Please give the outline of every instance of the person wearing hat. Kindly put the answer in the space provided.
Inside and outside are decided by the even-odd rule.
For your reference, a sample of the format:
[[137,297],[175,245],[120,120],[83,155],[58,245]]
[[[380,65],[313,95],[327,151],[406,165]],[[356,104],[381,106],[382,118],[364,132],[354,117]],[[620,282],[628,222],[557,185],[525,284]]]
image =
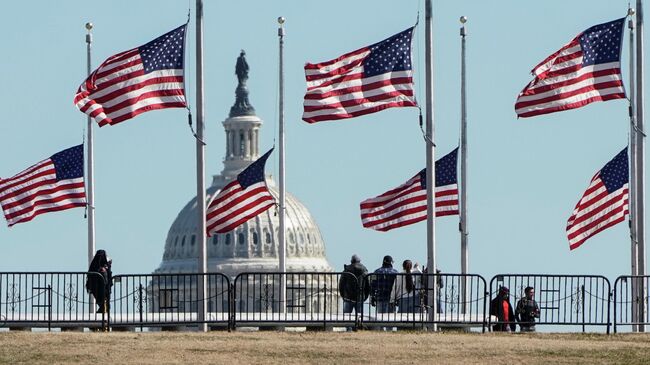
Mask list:
[[498,322],[492,326],[492,331],[500,331],[515,332],[516,328],[515,314],[509,300],[509,289],[505,286],[501,286],[496,297],[490,302],[490,315],[496,317]]
[[394,306],[390,306],[390,296],[396,275],[399,272],[393,268],[393,260],[390,255],[386,255],[383,259],[382,266],[374,271],[373,275],[371,275],[371,304],[377,307],[377,313],[389,313],[394,311]]
[[338,287],[339,293],[343,299],[343,314],[353,313],[353,309],[357,315],[362,313],[363,302],[368,298],[370,290],[367,274],[368,274],[367,268],[362,264],[359,256],[355,254],[351,256],[350,265],[344,265],[344,270],[340,277]]

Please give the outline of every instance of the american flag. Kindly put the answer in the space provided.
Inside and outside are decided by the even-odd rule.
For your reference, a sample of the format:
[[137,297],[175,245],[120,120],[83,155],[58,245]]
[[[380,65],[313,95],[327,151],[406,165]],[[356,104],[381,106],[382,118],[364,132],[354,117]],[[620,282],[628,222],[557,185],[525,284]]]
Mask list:
[[625,18],[594,26],[581,33],[570,42],[559,50],[551,55],[534,68],[531,72],[535,77],[522,91],[518,96],[515,106],[516,114],[520,117],[528,117],[582,107],[593,102],[625,98],[625,94],[620,67],[620,57],[624,22]]
[[306,63],[305,68],[307,90],[304,100],[304,111],[302,119],[309,123],[350,118],[375,112],[392,107],[417,106],[414,93],[411,47],[413,27],[406,30],[376,44],[345,54],[333,60],[316,64]]
[[[382,231],[386,231],[426,220],[427,215],[426,168],[398,187],[376,197],[365,200],[360,205],[362,223],[364,227]],[[451,215],[457,215],[459,211],[457,176],[457,159],[458,147],[451,152],[435,162],[435,211],[437,217]]]
[[625,216],[629,213],[628,190],[629,173],[627,147],[610,161],[593,177],[589,186],[576,206],[571,216],[568,220],[566,229],[571,251],[580,246],[588,239],[601,231],[625,220]]
[[142,46],[111,56],[98,67],[80,86],[74,99],[75,105],[83,112],[94,118],[100,127],[108,124],[113,125],[127,120],[147,111],[166,108],[186,107],[184,84],[184,48],[186,25],[183,25]]
[[83,144],[59,152],[10,178],[4,179],[0,178],[0,203],[9,226],[19,223],[31,221],[35,217],[44,213],[64,210],[76,207],[86,207],[86,201],[84,183],[84,159]]
[[214,233],[224,233],[232,230],[275,205],[275,200],[270,193],[266,184],[264,173],[265,164],[267,159],[273,150],[273,148],[266,153],[240,173],[237,178],[225,186],[216,196],[208,206],[206,215],[207,235],[210,236]]

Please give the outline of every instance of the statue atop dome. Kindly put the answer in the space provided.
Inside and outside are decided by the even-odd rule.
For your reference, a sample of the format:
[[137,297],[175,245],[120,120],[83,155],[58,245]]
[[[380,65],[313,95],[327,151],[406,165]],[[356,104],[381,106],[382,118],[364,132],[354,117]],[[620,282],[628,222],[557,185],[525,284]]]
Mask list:
[[240,55],[237,59],[235,70],[238,80],[238,85],[236,89],[236,99],[235,103],[231,108],[229,115],[231,117],[255,115],[255,109],[250,103],[248,97],[248,89],[246,85],[246,82],[248,78],[249,66],[245,57],[246,53],[242,49]]

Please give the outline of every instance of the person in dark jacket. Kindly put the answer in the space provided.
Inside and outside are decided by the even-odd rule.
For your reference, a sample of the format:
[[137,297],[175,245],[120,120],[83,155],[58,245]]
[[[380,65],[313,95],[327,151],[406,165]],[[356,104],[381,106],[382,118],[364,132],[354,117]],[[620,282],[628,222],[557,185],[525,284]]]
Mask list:
[[499,323],[497,323],[492,327],[493,331],[510,331],[514,332],[516,329],[515,314],[509,300],[509,290],[506,286],[501,286],[497,295],[490,303],[490,315],[496,316]]
[[371,275],[371,304],[377,307],[377,313],[389,313],[394,312],[394,306],[390,306],[390,296],[396,275],[398,271],[394,269],[392,265],[394,261],[390,255],[386,255],[383,259],[382,266],[374,271],[373,275]]
[[109,301],[112,282],[112,273],[111,269],[112,261],[107,255],[105,250],[100,249],[96,253],[88,269],[88,273],[98,273],[101,275],[87,275],[86,288],[87,292],[92,294],[94,297],[98,306],[97,313],[106,313],[109,308]]
[[534,299],[534,295],[535,293],[534,288],[529,286],[525,288],[524,292],[525,296],[518,301],[516,309],[516,318],[519,323],[521,332],[535,332],[535,318],[540,318],[540,310],[538,305]]
[[355,254],[351,258],[351,263],[348,265],[344,265],[344,273],[350,273],[341,275],[339,282],[339,293],[343,299],[343,313],[352,313],[353,309],[357,314],[361,314],[363,303],[369,296],[370,288],[367,275],[369,270],[362,264],[359,256]]

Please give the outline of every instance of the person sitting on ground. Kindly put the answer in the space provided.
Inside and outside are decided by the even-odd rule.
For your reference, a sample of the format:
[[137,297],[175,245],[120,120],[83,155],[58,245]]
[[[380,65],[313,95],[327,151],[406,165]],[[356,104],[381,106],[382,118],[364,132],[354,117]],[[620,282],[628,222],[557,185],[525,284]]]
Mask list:
[[371,275],[371,304],[377,307],[377,313],[389,313],[394,312],[394,308],[390,304],[390,295],[397,272],[392,265],[394,261],[390,255],[386,255],[383,259],[382,266],[374,271],[373,275]]
[[515,332],[516,328],[515,315],[509,300],[509,290],[506,286],[501,286],[497,295],[490,303],[490,316],[496,316],[498,321],[493,327],[493,331],[500,331]]
[[521,298],[517,304],[516,309],[516,318],[519,323],[521,332],[535,332],[535,318],[540,318],[540,310],[538,305],[534,299],[535,292],[533,287],[529,286],[524,289],[524,297]]
[[420,301],[420,296],[415,284],[413,265],[411,260],[405,260],[402,266],[404,270],[402,274],[397,276],[394,282],[390,296],[390,303],[397,306],[399,313],[412,313],[416,312],[416,307],[419,311]]
[[353,309],[359,315],[362,311],[363,302],[369,297],[370,287],[367,276],[368,272],[367,268],[362,264],[359,256],[355,254],[351,258],[351,263],[348,265],[344,265],[344,274],[342,274],[339,280],[339,293],[343,299],[343,313],[353,313]]

